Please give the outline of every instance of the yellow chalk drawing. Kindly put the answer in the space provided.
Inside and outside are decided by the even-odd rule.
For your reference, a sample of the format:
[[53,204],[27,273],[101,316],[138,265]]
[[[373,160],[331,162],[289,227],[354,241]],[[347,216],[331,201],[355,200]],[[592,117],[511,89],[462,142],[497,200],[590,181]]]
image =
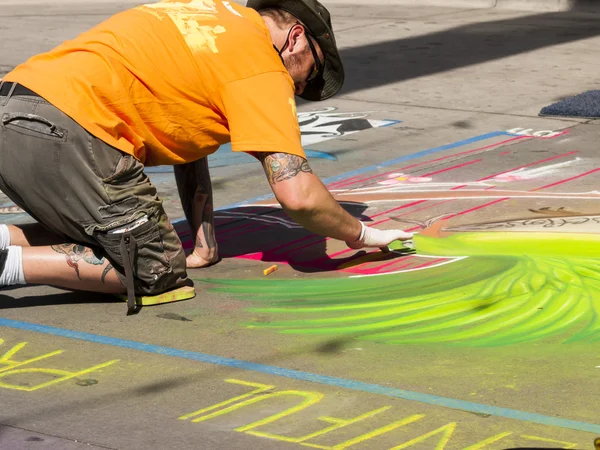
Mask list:
[[[14,370],[18,367],[34,362],[57,355],[63,353],[63,351],[59,350],[52,352],[26,360],[21,361],[17,361],[12,359],[13,356],[27,345],[27,342],[23,342],[16,345],[10,350],[3,355],[0,359],[0,363],[8,366],[0,369],[0,373],[10,370]],[[4,344],[4,340],[0,340],[0,345]]]
[[438,444],[435,448],[435,450],[444,450],[450,439],[456,427],[457,423],[450,423],[438,429],[418,437],[412,440],[400,445],[394,447],[389,450],[400,450],[409,447],[426,440],[433,436],[438,434],[443,433],[442,437]]
[[544,438],[533,436],[522,435],[521,438],[548,443],[561,445],[560,449],[561,448],[566,449],[571,449],[577,447],[577,443],[572,443],[545,438]]
[[[269,438],[292,443],[301,443],[314,438],[365,420],[374,416],[382,412],[387,411],[391,407],[385,407],[371,411],[362,415],[349,419],[343,419],[331,417],[319,417],[318,420],[332,424],[334,424],[321,430],[301,437],[289,437],[265,432],[251,431],[247,433],[255,436]],[[316,446],[316,448],[321,448],[320,446]],[[314,445],[310,445],[309,446],[314,447]]]
[[[250,392],[211,406],[194,412],[180,417],[179,420],[186,420],[192,417],[198,416],[202,414],[239,401],[244,399],[275,388],[275,386],[266,385],[248,382],[242,380],[232,379],[228,379],[224,382],[251,387],[255,387],[256,389]],[[209,417],[200,418],[203,420],[196,420],[196,423],[216,416],[212,415]]]
[[179,419],[183,420],[220,408],[220,407],[234,403],[233,405],[195,419],[191,421],[197,423],[201,422],[236,411],[242,408],[271,398],[293,396],[306,398],[302,402],[295,406],[269,417],[236,429],[235,431],[245,432],[257,427],[268,424],[303,410],[318,402],[322,399],[323,394],[314,392],[295,391],[291,390],[262,395],[247,400],[243,400],[249,397],[274,388],[273,386],[246,382],[239,380],[231,379],[226,382],[249,386],[258,388],[251,392],[189,414],[180,417]]
[[201,52],[208,49],[214,53],[218,53],[218,48],[216,42],[218,34],[224,33],[227,30],[221,25],[210,26],[206,22],[218,20],[217,9],[214,0],[194,0],[189,2],[171,1],[166,0],[158,3],[144,5],[143,9],[150,11],[154,10],[163,12],[174,22],[186,41],[192,52]]
[[404,426],[419,420],[425,417],[425,415],[418,414],[392,423],[388,425],[362,435],[331,447],[318,446],[307,444],[300,444],[302,445],[328,450],[342,450],[357,444],[387,433]]
[[197,419],[193,420],[194,424],[200,422],[238,410],[242,408],[274,397],[293,396],[303,397],[306,399],[299,404],[267,418],[242,427],[236,429],[236,431],[244,432],[253,428],[273,422],[282,418],[293,414],[307,408],[312,405],[319,402],[324,394],[310,392],[294,391],[283,391],[277,393],[262,395],[258,397],[241,402],[229,407]]
[[76,372],[70,372],[65,370],[37,368],[25,369],[18,369],[0,374],[0,379],[10,375],[37,373],[44,373],[50,375],[58,376],[60,377],[47,382],[28,387],[19,385],[0,382],[0,388],[4,388],[25,391],[29,392],[41,389],[74,378],[90,373],[109,366],[119,361],[118,360],[114,360],[101,364]]
[[[7,366],[0,369],[0,379],[11,376],[21,376],[27,374],[38,374],[42,373],[54,377],[52,380],[31,386],[27,386],[20,384],[16,384],[0,381],[0,388],[24,391],[28,392],[35,391],[74,378],[96,371],[109,366],[119,361],[114,360],[75,372],[71,372],[66,370],[47,368],[34,368],[18,369],[28,364],[52,357],[63,353],[63,350],[58,350],[32,358],[20,361],[18,361],[12,358],[29,343],[21,342],[10,349],[0,357],[0,363]],[[4,344],[4,340],[0,339],[0,345]]]
[[[360,444],[421,420],[425,418],[425,414],[416,414],[391,423],[335,445],[321,445],[308,441],[356,424],[363,422],[391,409],[391,406],[385,406],[348,419],[325,416],[320,416],[316,419],[330,425],[320,430],[301,436],[290,436],[257,430],[257,428],[273,423],[285,417],[290,417],[318,403],[323,399],[324,395],[319,392],[290,390],[285,391],[264,393],[276,389],[273,385],[254,383],[236,379],[227,379],[225,382],[253,388],[251,391],[189,414],[179,417],[179,421],[195,418],[192,422],[197,423],[234,412],[248,406],[262,402],[269,399],[280,398],[299,397],[303,399],[299,404],[261,420],[235,428],[234,431],[240,432],[250,435],[322,450],[343,450]],[[445,450],[449,444],[457,427],[457,422],[453,422],[421,435],[393,447],[388,450],[401,450],[412,447],[420,447],[421,443],[439,435],[437,446],[428,446],[437,450]],[[464,448],[462,450],[482,450],[487,448],[491,445],[514,434],[508,430]],[[574,448],[578,444],[522,434],[521,439],[557,444],[566,449]]]
[[467,447],[462,450],[480,450],[488,446],[489,445],[507,437],[513,434],[512,432],[505,432],[489,438],[485,440],[468,447]]
[[292,396],[303,397],[306,399],[297,405],[272,416],[235,429],[235,431],[244,432],[276,421],[282,418],[301,411],[319,402],[323,398],[323,394],[317,392],[288,390],[270,394],[266,394],[254,399],[248,400],[237,405],[236,405],[235,409],[262,401],[268,399],[277,397]]

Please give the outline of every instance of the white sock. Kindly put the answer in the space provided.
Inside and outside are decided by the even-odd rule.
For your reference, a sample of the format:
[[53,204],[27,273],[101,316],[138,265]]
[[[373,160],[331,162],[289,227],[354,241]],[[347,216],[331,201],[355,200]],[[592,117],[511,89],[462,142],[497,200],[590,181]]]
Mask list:
[[22,247],[16,246],[9,246],[4,267],[0,274],[0,287],[4,286],[8,286],[22,284],[20,285],[26,284],[23,270],[22,255]]
[[4,224],[0,224],[0,250],[7,249],[10,245],[10,235],[9,231],[8,226]]

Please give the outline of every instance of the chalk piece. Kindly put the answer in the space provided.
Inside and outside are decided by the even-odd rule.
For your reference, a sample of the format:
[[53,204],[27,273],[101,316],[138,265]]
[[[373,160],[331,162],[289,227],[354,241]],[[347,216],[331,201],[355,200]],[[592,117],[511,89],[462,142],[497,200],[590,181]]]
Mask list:
[[263,271],[264,275],[266,276],[274,272],[278,269],[278,266],[276,265],[274,265],[268,268]]

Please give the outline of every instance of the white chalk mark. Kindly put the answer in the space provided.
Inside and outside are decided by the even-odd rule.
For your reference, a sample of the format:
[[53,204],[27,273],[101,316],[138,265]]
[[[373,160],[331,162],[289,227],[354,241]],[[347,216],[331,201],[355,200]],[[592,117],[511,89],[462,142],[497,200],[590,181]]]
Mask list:
[[[462,257],[454,257],[446,261],[430,266],[412,269],[395,271],[393,272],[386,272],[378,274],[362,275],[357,275],[351,276],[348,278],[360,278],[371,277],[384,276],[403,273],[420,271],[442,266],[449,264],[468,258],[469,257],[464,256]],[[449,258],[446,256],[417,255],[422,258],[430,258],[434,259]]]
[[252,221],[263,222],[275,225],[281,225],[287,228],[294,229],[303,227],[290,220],[283,218],[276,217],[268,215],[263,215],[248,213],[242,213],[225,211],[223,212],[218,212],[217,216],[218,218],[243,219],[251,220]]
[[522,168],[512,171],[497,175],[493,180],[499,182],[506,182],[528,180],[551,175],[557,172],[562,168],[573,165],[582,160],[579,157],[572,160],[551,165],[530,169],[526,168]]

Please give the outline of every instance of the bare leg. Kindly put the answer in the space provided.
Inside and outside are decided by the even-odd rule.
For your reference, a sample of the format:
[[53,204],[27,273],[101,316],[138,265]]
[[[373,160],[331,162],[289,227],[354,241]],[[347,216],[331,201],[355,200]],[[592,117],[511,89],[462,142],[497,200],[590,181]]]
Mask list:
[[100,255],[96,255],[92,249],[78,244],[61,244],[51,246],[23,248],[23,270],[27,284],[43,284],[70,289],[115,294],[125,294],[126,289],[118,278],[114,269],[107,259]]
[[11,245],[25,247],[46,246],[51,245],[60,244],[65,242],[66,239],[54,233],[45,227],[38,223],[28,223],[30,224],[14,225],[8,225],[10,235]]

